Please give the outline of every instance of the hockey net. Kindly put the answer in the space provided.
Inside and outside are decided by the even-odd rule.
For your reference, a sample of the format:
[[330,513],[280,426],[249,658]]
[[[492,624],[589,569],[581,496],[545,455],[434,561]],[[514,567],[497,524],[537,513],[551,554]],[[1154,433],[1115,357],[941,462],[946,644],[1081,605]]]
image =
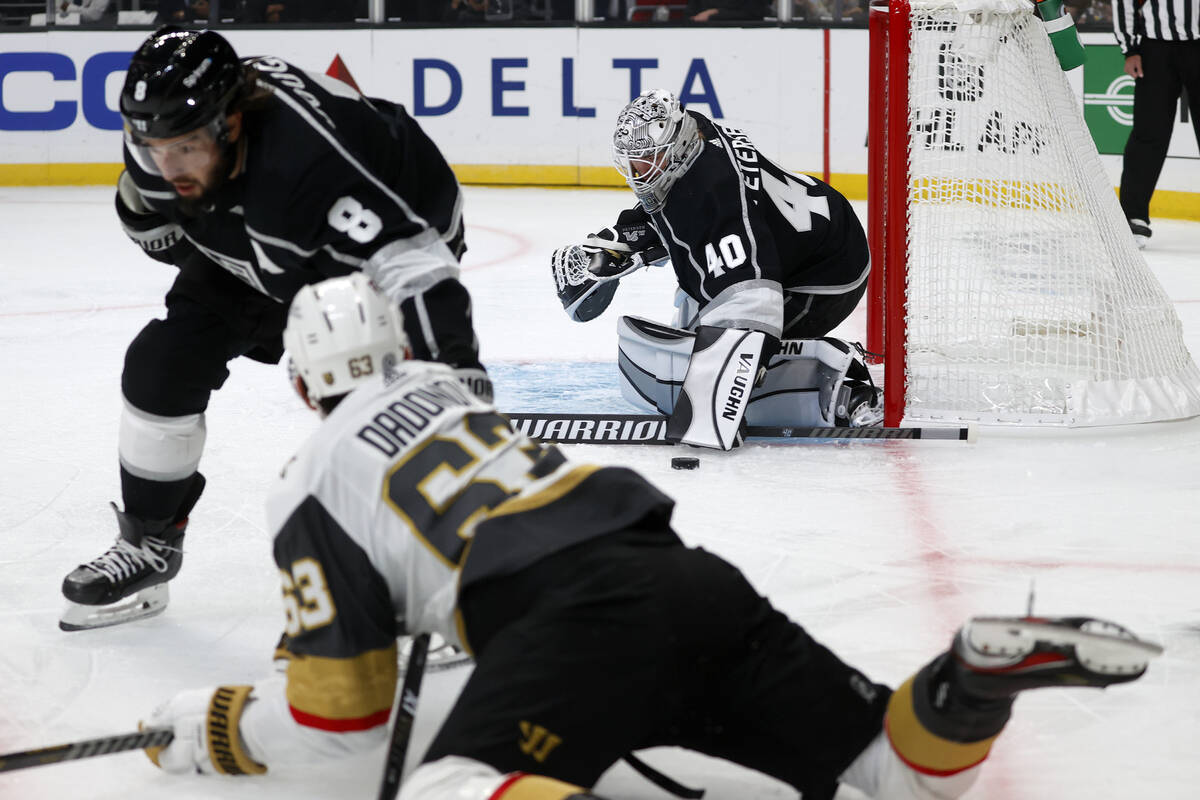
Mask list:
[[874,263],[868,313],[868,350],[885,355],[886,425],[899,425],[900,418],[1028,425],[1100,425],[1184,418],[1200,413],[1200,373],[1185,347],[1177,314],[1137,250],[1074,96],[1041,23],[1026,0],[891,0],[890,5],[871,7],[870,235]]

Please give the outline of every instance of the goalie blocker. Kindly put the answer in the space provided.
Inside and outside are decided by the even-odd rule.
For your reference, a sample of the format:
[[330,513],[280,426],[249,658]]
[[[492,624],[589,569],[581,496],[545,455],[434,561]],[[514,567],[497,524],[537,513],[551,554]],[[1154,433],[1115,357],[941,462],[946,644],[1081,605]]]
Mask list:
[[[879,425],[882,420],[881,392],[873,384],[860,352],[855,346],[835,338],[784,340],[776,353],[762,353],[768,337],[759,332],[703,326],[695,333],[627,315],[618,320],[618,363],[622,396],[640,410],[671,416],[666,436],[683,443],[729,449],[740,443],[739,432],[744,426],[859,427]],[[747,374],[756,379],[744,385]]]

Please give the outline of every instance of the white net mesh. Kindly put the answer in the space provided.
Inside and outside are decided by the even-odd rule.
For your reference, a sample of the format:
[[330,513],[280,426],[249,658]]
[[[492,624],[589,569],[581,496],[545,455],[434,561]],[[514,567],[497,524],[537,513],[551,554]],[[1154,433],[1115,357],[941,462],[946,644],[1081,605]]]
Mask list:
[[1028,4],[991,0],[964,3],[913,2],[909,97],[910,153],[906,417],[1034,424],[1095,425],[1180,418],[1200,414],[1200,375],[1185,346],[1175,311],[1136,248],[1074,96],[1043,29]]

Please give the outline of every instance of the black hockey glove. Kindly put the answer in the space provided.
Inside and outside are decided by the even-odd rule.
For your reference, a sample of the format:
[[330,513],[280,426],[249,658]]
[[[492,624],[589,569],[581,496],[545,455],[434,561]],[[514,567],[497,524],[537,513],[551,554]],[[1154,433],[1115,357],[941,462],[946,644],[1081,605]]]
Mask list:
[[193,249],[191,244],[184,238],[180,227],[146,206],[131,176],[123,171],[119,178],[115,204],[117,213],[126,234],[150,257],[161,262],[174,265],[179,263],[180,251]]
[[600,281],[618,279],[642,267],[658,262],[667,257],[667,253],[641,208],[623,211],[616,224],[586,238],[581,246],[589,257],[588,272]]
[[618,284],[617,280],[599,281],[589,273],[590,256],[582,245],[571,245],[555,250],[551,258],[552,276],[555,282],[556,293],[569,316],[575,321],[585,322],[595,318],[606,309],[615,294]]

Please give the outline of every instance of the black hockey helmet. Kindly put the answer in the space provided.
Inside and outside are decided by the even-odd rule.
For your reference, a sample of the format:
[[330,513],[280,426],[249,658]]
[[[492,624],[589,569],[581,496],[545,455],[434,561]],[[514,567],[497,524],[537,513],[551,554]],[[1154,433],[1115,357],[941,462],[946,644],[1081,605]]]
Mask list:
[[222,115],[243,84],[243,69],[235,51],[226,39],[212,30],[190,31],[174,26],[163,26],[153,33],[133,55],[119,101],[120,109],[127,131],[135,137],[160,139],[176,137],[201,127]]

